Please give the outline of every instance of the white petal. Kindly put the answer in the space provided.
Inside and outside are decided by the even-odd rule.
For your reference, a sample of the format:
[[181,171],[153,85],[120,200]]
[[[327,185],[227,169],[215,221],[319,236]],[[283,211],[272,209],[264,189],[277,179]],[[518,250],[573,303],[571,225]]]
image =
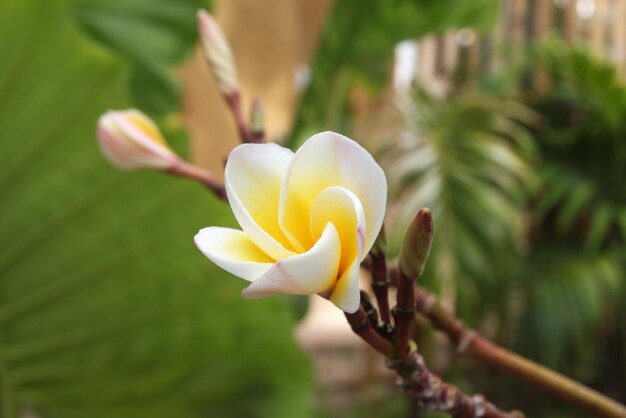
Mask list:
[[279,213],[280,224],[286,234],[290,234],[306,248],[310,248],[314,240],[307,227],[302,225],[302,219],[308,219],[314,200],[323,189],[332,186],[342,186],[355,194],[361,203],[364,211],[366,230],[363,256],[368,252],[375,240],[382,225],[386,203],[387,186],[384,173],[370,154],[362,147],[351,139],[333,132],[323,132],[312,137],[298,150],[289,167],[281,189]]
[[314,294],[328,291],[334,286],[337,276],[340,258],[340,240],[338,232],[332,223],[328,223],[325,228],[320,238],[309,251],[277,262],[270,270],[241,292],[243,296],[250,299],[254,299],[280,293],[297,294]]
[[194,238],[196,246],[212,261],[217,265],[227,271],[239,277],[249,281],[253,281],[265,274],[274,264],[274,260],[269,257],[256,246],[247,236],[243,231],[219,227],[208,227],[199,231]]
[[294,255],[293,249],[278,224],[278,208],[281,185],[282,181],[293,155],[291,151],[276,144],[268,143],[264,144],[244,144],[237,147],[230,154],[225,170],[225,186],[229,201],[234,214],[241,227],[255,244],[264,252],[275,260],[280,260]]
[[348,267],[338,281],[330,297],[331,302],[344,311],[350,313],[354,313],[359,308],[360,300],[359,275],[360,263],[355,259],[353,263]]

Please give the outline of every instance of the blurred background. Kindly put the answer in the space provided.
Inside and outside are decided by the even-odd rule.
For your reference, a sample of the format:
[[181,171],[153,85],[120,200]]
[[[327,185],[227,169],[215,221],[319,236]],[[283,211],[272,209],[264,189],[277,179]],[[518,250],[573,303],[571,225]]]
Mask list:
[[[0,412],[1,418],[384,417],[428,417],[399,392],[381,360],[352,335],[340,312],[320,299],[278,297],[247,302],[238,295],[245,284],[212,265],[193,247],[192,236],[207,225],[236,226],[229,209],[198,185],[149,172],[120,173],[103,161],[93,133],[97,117],[108,109],[139,107],[155,118],[176,150],[221,177],[223,159],[237,142],[234,124],[197,49],[196,9],[209,8],[223,26],[235,53],[246,106],[256,97],[263,101],[269,138],[294,148],[315,132],[331,129],[357,139],[374,154],[386,170],[391,192],[387,223],[391,254],[396,254],[405,224],[421,206],[433,208],[438,235],[423,283],[472,327],[501,344],[626,403],[626,0],[275,0],[268,2],[249,0],[1,0],[0,5]],[[481,392],[502,408],[520,408],[533,417],[581,417],[586,416],[536,390],[457,355],[440,334],[422,325],[418,331],[419,347],[433,369],[468,392]]]

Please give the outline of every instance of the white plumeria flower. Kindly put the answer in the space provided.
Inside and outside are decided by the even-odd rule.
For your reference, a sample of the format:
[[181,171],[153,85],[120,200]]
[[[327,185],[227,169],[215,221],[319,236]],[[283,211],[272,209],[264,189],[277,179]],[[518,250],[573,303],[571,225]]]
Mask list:
[[194,238],[199,249],[218,266],[252,283],[241,292],[244,297],[252,299],[282,293],[303,295],[318,294],[328,298],[342,310],[352,313],[358,309],[360,301],[358,277],[360,263],[370,250],[381,228],[386,205],[387,186],[384,173],[369,153],[353,140],[333,132],[325,132],[313,136],[295,153],[276,144],[243,144],[234,149],[228,159],[225,171],[225,187],[232,210],[243,231],[219,227],[209,227],[201,230]]
[[97,133],[102,151],[106,158],[114,165],[123,169],[135,169],[144,168],[167,169],[179,163],[180,159],[169,147],[154,122],[141,112],[135,109],[130,109],[119,111],[109,111],[99,118],[97,126]]

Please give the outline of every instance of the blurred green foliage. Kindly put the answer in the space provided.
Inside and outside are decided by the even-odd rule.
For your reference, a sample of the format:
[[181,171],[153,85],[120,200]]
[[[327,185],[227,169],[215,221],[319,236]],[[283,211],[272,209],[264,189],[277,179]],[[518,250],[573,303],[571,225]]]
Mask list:
[[196,14],[199,9],[209,7],[210,0],[181,0],[174,2],[167,0],[76,0],[72,2],[73,17],[86,31],[112,51],[125,59],[133,67],[129,85],[132,97],[137,106],[153,114],[164,114],[178,109],[179,88],[173,77],[173,66],[188,56],[197,39]]
[[334,5],[325,27],[311,70],[311,81],[299,107],[295,130],[289,142],[293,145],[305,140],[309,134],[323,130],[348,131],[350,122],[347,104],[348,94],[357,83],[376,92],[388,82],[394,47],[398,42],[449,29],[468,26],[487,27],[495,21],[500,4],[500,0],[476,0],[471,2],[460,0],[337,0]]
[[[406,110],[399,129],[408,131],[413,142],[386,151],[384,157],[397,206],[394,233],[390,241],[392,247],[402,238],[402,228],[421,205],[434,207],[436,230],[435,249],[422,283],[451,297],[461,317],[507,347],[595,387],[623,401],[626,397],[622,380],[626,372],[626,228],[626,189],[622,181],[626,176],[626,87],[613,64],[605,62],[585,49],[553,40],[530,50],[522,67],[510,66],[507,76],[494,83],[486,73],[478,80],[461,80],[445,98],[431,97],[418,89]],[[502,387],[501,397],[508,398],[507,391],[517,391],[525,413],[547,417],[568,410],[547,400],[542,404],[526,388],[503,385],[491,377],[490,389]],[[551,81],[546,89],[532,88],[533,80],[541,70]],[[567,416],[585,416],[573,411]]]
[[515,260],[508,277],[514,282],[525,307],[519,316],[513,316],[514,339],[520,351],[599,387],[624,400],[623,377],[626,373],[626,303],[626,189],[622,180],[626,177],[626,87],[614,66],[581,47],[572,47],[554,39],[534,50],[525,69],[544,69],[552,81],[548,90],[524,95],[526,102],[543,115],[544,123],[534,134],[543,159],[536,169],[539,179],[530,198],[529,252],[523,258]]
[[[138,67],[126,64],[80,31],[75,16],[118,30],[107,32],[134,49],[144,40],[146,45],[168,39],[168,33],[125,32],[131,22],[117,21],[118,15],[88,15],[84,0],[77,16],[70,1],[13,0],[0,2],[0,125],[2,129],[0,156],[0,415],[4,418],[19,417],[31,410],[43,417],[101,417],[105,418],[241,416],[258,417],[306,417],[309,413],[310,377],[308,363],[293,341],[291,310],[286,302],[278,297],[256,302],[244,301],[238,293],[243,284],[208,263],[193,245],[193,234],[208,224],[235,224],[227,208],[199,185],[167,179],[155,173],[119,173],[102,159],[93,133],[98,115],[108,108],[129,107],[128,80]],[[162,12],[166,2],[153,2],[160,6],[152,9],[143,1],[136,1],[138,7]],[[133,8],[134,2],[106,2],[106,7]],[[190,14],[189,26],[196,19]]]
[[[437,224],[435,246],[424,280],[436,289],[457,281],[464,294],[477,291],[475,284],[481,282],[488,287],[498,278],[497,263],[523,241],[524,227],[523,215],[519,209],[526,199],[534,176],[529,161],[536,153],[534,142],[527,127],[536,122],[537,115],[515,100],[478,94],[461,94],[444,98],[435,98],[418,89],[404,110],[406,126],[412,134],[410,144],[391,146],[382,160],[388,170],[388,178],[392,186],[391,194],[399,207],[392,222],[390,248],[393,255],[397,252],[404,229],[421,207],[430,207],[434,212]],[[459,298],[461,304],[469,299]]]

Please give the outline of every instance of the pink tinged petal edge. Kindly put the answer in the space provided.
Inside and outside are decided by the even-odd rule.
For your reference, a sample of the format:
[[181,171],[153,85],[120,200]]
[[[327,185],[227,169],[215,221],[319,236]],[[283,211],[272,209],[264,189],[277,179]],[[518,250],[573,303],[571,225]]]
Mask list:
[[[209,227],[201,230],[194,236],[194,241],[198,249],[215,264],[230,273],[243,279],[251,282],[262,276],[273,266],[274,262],[262,262],[247,260],[242,260],[238,255],[228,251],[228,247],[236,245],[243,246],[254,252],[255,248],[254,245],[244,232],[230,228],[216,227]],[[261,251],[257,249],[258,253],[255,258],[260,259],[264,259],[264,255]]]
[[[257,224],[248,211],[239,197],[235,186],[232,181],[237,173],[232,171],[234,167],[238,167],[234,162],[239,159],[243,160],[251,158],[260,164],[273,160],[280,163],[269,169],[282,171],[280,161],[286,158],[292,159],[293,153],[289,150],[274,143],[266,143],[264,144],[243,144],[238,146],[230,153],[225,170],[225,187],[230,205],[236,219],[241,227],[255,244],[269,256],[276,260],[279,260],[294,256],[296,253],[287,249],[266,231]],[[267,159],[259,158],[260,154],[269,154],[273,154],[274,159]],[[282,181],[284,173],[280,173],[278,181]],[[284,164],[286,170],[287,160]]]
[[325,228],[320,238],[311,249],[304,253],[296,255],[278,262],[266,273],[242,291],[242,296],[249,299],[256,299],[271,295],[284,293],[300,295],[315,294],[331,290],[336,282],[340,258],[341,245],[339,235],[333,223],[328,223]]

